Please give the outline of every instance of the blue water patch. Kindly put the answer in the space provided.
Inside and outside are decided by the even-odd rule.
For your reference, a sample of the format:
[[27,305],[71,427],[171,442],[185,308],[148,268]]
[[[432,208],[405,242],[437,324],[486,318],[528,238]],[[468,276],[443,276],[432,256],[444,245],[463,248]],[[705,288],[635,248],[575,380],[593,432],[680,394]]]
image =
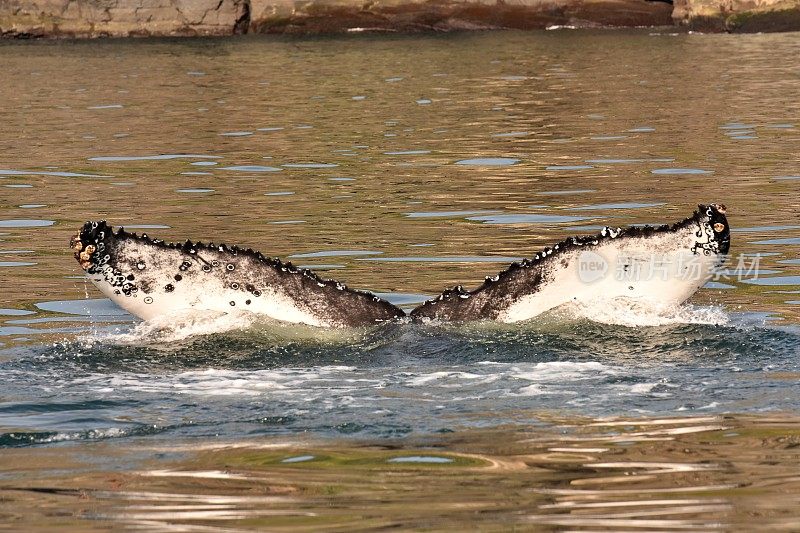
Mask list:
[[317,271],[326,270],[333,270],[346,268],[346,265],[341,264],[327,263],[323,263],[319,264],[298,264],[297,267],[312,270],[319,270]]
[[158,155],[132,156],[101,156],[88,158],[89,161],[103,161],[107,162],[112,161],[130,161],[153,160],[193,159],[214,159],[221,158],[221,156],[198,154],[160,154]]
[[404,215],[410,218],[449,218],[462,217],[474,215],[478,215],[500,213],[499,211],[475,210],[464,210],[462,211],[454,210],[452,211],[440,211],[414,212],[404,213]]
[[33,188],[33,185],[27,184],[7,184],[3,187],[10,188]]
[[600,159],[590,159],[584,160],[588,163],[599,164],[626,164],[631,163],[654,162],[673,162],[674,158],[649,158],[645,159],[633,158],[602,158]]
[[523,259],[519,257],[491,256],[410,256],[396,257],[373,257],[358,259],[358,261],[391,262],[428,262],[451,263],[484,263],[488,262],[495,263],[509,263]]
[[662,175],[695,175],[710,174],[714,171],[705,170],[701,169],[687,168],[663,168],[659,169],[655,169],[651,170],[651,174]]
[[787,180],[800,180],[800,176],[796,176],[792,175],[794,176],[783,176],[775,177],[772,179],[780,181]]
[[192,162],[189,164],[196,166],[213,166],[218,165],[218,162],[212,161],[195,161],[197,162]]
[[290,464],[311,461],[317,457],[313,455],[304,455],[302,456],[296,456],[283,459],[280,463]]
[[800,244],[800,238],[779,238],[777,239],[773,239],[758,241],[753,242],[752,244],[770,245],[796,245]]
[[656,131],[656,129],[652,127],[638,127],[627,130],[629,132],[639,133],[640,132],[652,132]]
[[720,282],[713,281],[709,281],[702,287],[708,289],[735,289],[736,286]]
[[48,220],[26,219],[10,219],[8,220],[0,220],[0,228],[27,228],[46,227],[54,225],[56,221]]
[[283,127],[265,127],[261,128],[257,128],[257,131],[266,132],[270,132],[283,130],[285,128]]
[[307,163],[289,163],[281,165],[286,168],[308,168],[315,169],[330,168],[334,168],[339,166],[338,164],[328,163],[318,163],[311,162]]
[[197,194],[204,193],[209,193],[214,192],[214,189],[206,188],[185,188],[181,189],[176,189],[176,192],[183,193]]
[[474,158],[472,159],[466,159],[457,161],[455,164],[469,166],[510,166],[519,162],[519,159],[511,158]]
[[109,178],[113,176],[80,173],[56,171],[37,171],[35,170],[25,171],[6,169],[0,169],[0,176],[44,176],[67,177],[77,177],[100,178]]
[[73,327],[65,328],[35,329],[22,326],[4,326],[0,328],[0,336],[35,335],[62,334],[74,334],[75,330]]
[[28,209],[32,209],[45,207],[48,205],[44,204],[23,204],[18,206],[19,208]]
[[731,122],[723,125],[719,127],[719,129],[726,130],[735,130],[750,129],[754,129],[756,126],[752,124],[748,124],[735,122]]
[[231,132],[220,133],[219,136],[232,137],[243,137],[253,135],[253,132],[249,131],[235,131]]
[[35,305],[39,310],[73,315],[126,316],[130,316],[128,313],[120,308],[109,299],[85,299],[81,300],[65,300],[38,302]]
[[102,322],[132,322],[138,320],[130,315],[109,316],[107,315],[93,315],[79,316],[71,315],[69,316],[62,316],[38,318],[22,319],[6,320],[5,323],[12,325],[22,325],[45,324],[64,322],[74,323],[83,322],[88,322],[93,323],[98,321],[98,319],[102,319]]
[[280,172],[283,170],[279,167],[256,165],[238,165],[232,166],[220,167],[220,170],[225,170],[247,172]]
[[777,262],[783,264],[796,265],[800,265],[800,259],[789,259],[785,260],[781,260]]
[[27,315],[36,314],[34,311],[18,309],[4,308],[0,308],[0,315],[7,316],[23,316]]
[[454,459],[436,456],[402,456],[393,458],[386,460],[390,463],[412,463],[435,464],[441,464],[452,463]]
[[328,251],[324,251],[304,253],[294,254],[287,257],[292,258],[310,258],[329,257],[352,256],[378,255],[384,253],[379,251],[357,250],[330,250]]
[[800,275],[796,275],[794,276],[786,276],[764,277],[742,280],[743,283],[766,286],[789,286],[800,285]]
[[468,217],[468,220],[483,222],[489,224],[542,224],[559,223],[574,222],[591,219],[592,217],[569,216],[563,215],[551,215],[529,214],[522,213],[520,214],[505,214],[491,215]]
[[333,178],[328,178],[329,181],[342,182],[356,181],[355,180],[355,178],[343,177],[331,177]]
[[666,204],[662,202],[658,203],[647,203],[628,202],[624,203],[615,203],[597,204],[571,208],[574,210],[594,210],[617,209],[633,209],[654,207],[664,205]]
[[34,266],[39,263],[32,262],[12,261],[0,261],[0,267],[6,268],[9,267],[21,267]]
[[591,165],[552,165],[546,167],[545,170],[552,171],[577,170],[582,170],[595,168]]

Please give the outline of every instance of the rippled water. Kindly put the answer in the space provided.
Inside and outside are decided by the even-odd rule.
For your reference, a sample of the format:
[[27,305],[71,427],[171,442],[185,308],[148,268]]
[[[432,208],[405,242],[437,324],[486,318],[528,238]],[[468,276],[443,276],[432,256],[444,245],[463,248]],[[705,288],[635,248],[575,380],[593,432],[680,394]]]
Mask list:
[[[211,40],[0,43],[0,155],[0,367],[4,377],[0,400],[0,446],[13,448],[65,441],[127,441],[310,435],[379,439],[468,431],[505,424],[536,425],[554,413],[564,417],[632,416],[647,417],[800,410],[798,355],[800,351],[800,220],[798,212],[800,117],[795,35],[673,35],[642,32],[562,32],[292,40],[249,38]],[[254,247],[411,307],[451,284],[475,285],[513,261],[569,235],[595,232],[602,227],[682,220],[698,202],[725,202],[733,230],[730,269],[679,310],[586,309],[557,312],[523,326],[427,326],[393,324],[373,331],[323,332],[265,323],[244,315],[185,317],[177,322],[142,324],[99,297],[71,256],[66,243],[83,221],[98,218],[167,240],[214,240]]]

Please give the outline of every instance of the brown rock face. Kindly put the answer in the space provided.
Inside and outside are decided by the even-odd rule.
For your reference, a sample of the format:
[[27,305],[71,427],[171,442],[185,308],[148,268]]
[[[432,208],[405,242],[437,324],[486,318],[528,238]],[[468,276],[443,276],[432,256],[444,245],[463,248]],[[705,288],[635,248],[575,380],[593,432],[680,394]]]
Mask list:
[[715,31],[776,31],[800,29],[800,0],[675,0],[674,10],[669,0],[310,0],[0,0],[0,36],[15,37],[192,36],[255,33],[319,34],[369,31],[386,32],[443,31],[482,29],[539,29],[554,25],[581,27],[620,27],[682,25],[695,29]]
[[18,0],[2,0],[0,4],[0,35],[20,37],[87,37],[156,35],[171,36],[222,35],[231,34],[241,29],[240,20],[249,16],[249,2],[244,0]]
[[800,0],[675,0],[673,18],[676,24],[687,26],[692,29],[703,31],[750,32],[771,31],[793,31],[800,30]]
[[263,33],[328,33],[360,31],[399,31],[403,32],[509,28],[514,29],[541,29],[553,25],[585,27],[606,26],[654,26],[671,25],[671,6],[664,2],[653,2],[642,0],[518,0],[514,1],[476,0],[383,0],[368,2],[347,0],[307,1],[283,0],[251,0],[251,31]]

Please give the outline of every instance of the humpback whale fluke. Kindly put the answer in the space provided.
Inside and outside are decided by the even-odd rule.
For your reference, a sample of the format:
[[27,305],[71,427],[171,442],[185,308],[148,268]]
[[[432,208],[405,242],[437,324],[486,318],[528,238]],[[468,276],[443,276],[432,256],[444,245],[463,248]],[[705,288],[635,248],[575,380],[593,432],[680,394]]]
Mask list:
[[253,251],[232,246],[197,243],[170,244],[120,229],[116,232],[104,221],[86,222],[70,244],[78,261],[88,277],[100,291],[125,310],[143,319],[188,309],[227,311],[240,308],[284,321],[324,327],[357,327],[370,325],[404,316],[404,311],[368,292],[353,290],[334,280],[322,279],[312,272]]
[[453,321],[493,320],[505,322],[523,321],[568,302],[586,302],[626,298],[655,304],[678,305],[686,300],[712,277],[714,270],[724,262],[730,243],[730,232],[724,204],[699,205],[693,216],[675,224],[655,227],[604,228],[599,235],[572,237],[540,252],[532,258],[516,263],[494,277],[488,277],[480,287],[468,292],[460,286],[445,291],[439,296],[422,304],[411,312],[412,319]]
[[[105,221],[87,222],[71,242],[75,257],[99,290],[128,312],[145,319],[187,309],[226,311],[240,308],[287,322],[328,327],[357,327],[370,325],[406,316],[402,310],[370,293],[350,289],[335,280],[322,279],[314,273],[248,249],[200,243],[171,244],[119,230],[115,234]],[[676,224],[657,227],[604,228],[599,235],[569,238],[489,278],[478,288],[468,292],[458,285],[410,312],[413,320],[472,321],[476,320],[523,321],[568,302],[588,302],[623,298],[659,304],[680,304],[707,282],[724,260],[730,245],[730,232],[723,204],[701,205],[692,216]]]

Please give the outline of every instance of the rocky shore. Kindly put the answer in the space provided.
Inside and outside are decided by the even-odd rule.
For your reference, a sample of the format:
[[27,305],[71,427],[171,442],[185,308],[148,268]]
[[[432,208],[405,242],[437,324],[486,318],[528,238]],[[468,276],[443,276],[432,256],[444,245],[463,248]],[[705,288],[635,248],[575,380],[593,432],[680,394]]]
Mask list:
[[116,0],[0,0],[0,36],[8,38],[75,38],[153,36],[210,36],[252,33],[291,34],[327,34],[361,32],[410,32],[503,29],[541,29],[556,26],[583,27],[608,27],[675,26],[704,31],[731,32],[786,31],[800,30],[800,0],[676,0],[672,1],[646,0]]

